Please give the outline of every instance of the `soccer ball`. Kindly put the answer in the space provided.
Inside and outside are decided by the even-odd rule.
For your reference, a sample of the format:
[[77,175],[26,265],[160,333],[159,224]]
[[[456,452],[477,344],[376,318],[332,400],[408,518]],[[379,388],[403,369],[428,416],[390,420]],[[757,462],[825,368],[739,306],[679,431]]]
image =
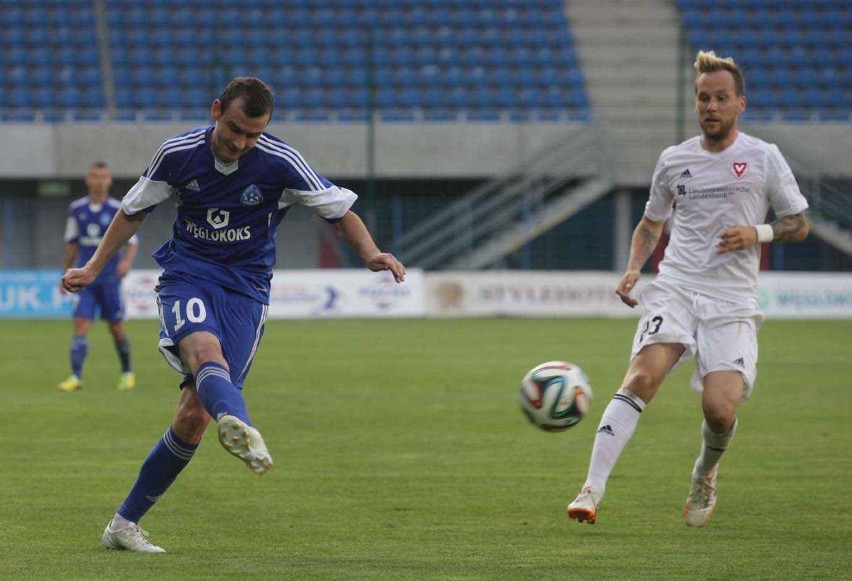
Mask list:
[[562,361],[550,361],[537,366],[528,372],[521,382],[519,402],[522,410],[531,423],[546,431],[555,432],[569,429],[581,421],[588,411],[592,394],[592,390],[587,376],[578,366]]

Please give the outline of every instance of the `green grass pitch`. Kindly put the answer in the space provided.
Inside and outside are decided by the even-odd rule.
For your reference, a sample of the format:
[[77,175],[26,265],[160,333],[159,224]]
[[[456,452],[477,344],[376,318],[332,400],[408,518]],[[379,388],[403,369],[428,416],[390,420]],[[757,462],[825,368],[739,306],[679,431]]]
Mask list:
[[[646,412],[611,479],[595,526],[568,521],[563,512],[582,484],[597,422],[624,373],[634,320],[499,320],[271,321],[243,393],[275,459],[275,469],[260,479],[223,451],[211,430],[188,469],[141,523],[168,554],[144,555],[107,551],[100,547],[100,533],[133,482],[141,461],[169,424],[178,395],[177,378],[156,352],[156,321],[130,322],[138,386],[131,392],[117,392],[118,362],[103,324],[92,329],[84,390],[67,395],[54,388],[66,375],[70,321],[0,321],[0,395],[0,577],[20,579],[426,579],[665,579],[852,578],[852,506],[851,321],[769,321],[762,330],[758,384],[751,401],[740,408],[740,431],[721,467],[718,511],[705,529],[687,529],[681,517],[691,466],[699,448],[699,399],[687,387],[690,365],[670,377]],[[596,392],[589,417],[572,431],[546,434],[527,424],[516,403],[518,381],[530,367],[550,359],[567,359],[584,367]]]

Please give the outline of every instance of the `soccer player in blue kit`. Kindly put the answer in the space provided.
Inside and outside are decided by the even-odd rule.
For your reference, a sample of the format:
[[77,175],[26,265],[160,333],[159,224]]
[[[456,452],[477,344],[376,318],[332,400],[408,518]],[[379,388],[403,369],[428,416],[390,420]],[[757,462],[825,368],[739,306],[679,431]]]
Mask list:
[[130,492],[101,536],[104,547],[151,553],[165,551],[148,541],[138,522],[168,488],[191,459],[211,418],[217,420],[220,443],[227,451],[243,460],[250,470],[262,476],[274,463],[259,430],[252,424],[241,390],[263,333],[275,255],[276,229],[292,204],[303,204],[334,225],[341,238],[357,252],[371,271],[390,271],[398,283],[404,281],[405,269],[391,254],[380,252],[360,218],[349,209],[357,198],[353,192],[336,186],[312,169],[297,150],[265,132],[273,110],[273,93],[263,81],[252,77],[239,77],[232,80],[212,105],[213,126],[203,127],[169,138],[160,146],[139,181],[125,196],[120,209],[99,247],[85,266],[67,271],[62,280],[64,288],[75,293],[90,284],[117,250],[136,233],[148,212],[172,196],[178,207],[172,238],[153,254],[164,270],[156,290],[161,321],[159,348],[169,364],[184,375],[181,395],[172,424],[147,457]]
[[[72,316],[73,322],[73,336],[70,349],[71,375],[57,386],[61,391],[72,392],[82,387],[82,372],[88,349],[88,331],[99,310],[101,319],[106,320],[120,360],[122,372],[118,386],[118,390],[129,390],[135,386],[135,377],[132,371],[130,341],[122,322],[124,318],[124,307],[121,295],[121,281],[131,268],[137,252],[137,239],[134,235],[128,241],[127,247],[122,257],[114,256],[108,261],[97,279],[75,297]],[[88,194],[70,204],[64,239],[65,243],[64,271],[73,265],[82,266],[90,259],[120,206],[119,201],[108,196],[112,182],[112,174],[104,161],[96,161],[90,165],[85,179]]]

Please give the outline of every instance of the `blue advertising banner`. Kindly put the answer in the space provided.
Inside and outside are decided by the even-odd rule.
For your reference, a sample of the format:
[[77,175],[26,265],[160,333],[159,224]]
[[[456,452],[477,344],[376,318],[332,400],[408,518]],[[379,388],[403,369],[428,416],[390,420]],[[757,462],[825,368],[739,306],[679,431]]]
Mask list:
[[59,284],[61,274],[60,270],[0,270],[0,318],[65,318],[70,317],[72,309],[72,295],[62,293]]

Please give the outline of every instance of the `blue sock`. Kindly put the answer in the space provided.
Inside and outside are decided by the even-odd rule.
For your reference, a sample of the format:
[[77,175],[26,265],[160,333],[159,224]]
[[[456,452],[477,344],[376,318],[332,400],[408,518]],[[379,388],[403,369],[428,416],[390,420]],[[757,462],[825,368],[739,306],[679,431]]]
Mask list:
[[82,377],[82,369],[88,350],[88,343],[86,335],[73,335],[70,351],[70,359],[72,371],[73,374],[80,378]]
[[232,415],[251,425],[245,402],[240,392],[232,383],[227,368],[217,363],[209,362],[199,366],[195,379],[197,392],[204,408],[217,422],[223,414]]
[[115,347],[120,359],[122,371],[124,373],[132,371],[130,356],[130,343],[129,336],[125,335],[123,339],[114,341]]
[[169,427],[163,437],[159,440],[143,463],[136,481],[127,497],[118,510],[119,514],[127,520],[137,523],[167,490],[191,459],[199,444],[188,444],[178,438],[172,427]]

